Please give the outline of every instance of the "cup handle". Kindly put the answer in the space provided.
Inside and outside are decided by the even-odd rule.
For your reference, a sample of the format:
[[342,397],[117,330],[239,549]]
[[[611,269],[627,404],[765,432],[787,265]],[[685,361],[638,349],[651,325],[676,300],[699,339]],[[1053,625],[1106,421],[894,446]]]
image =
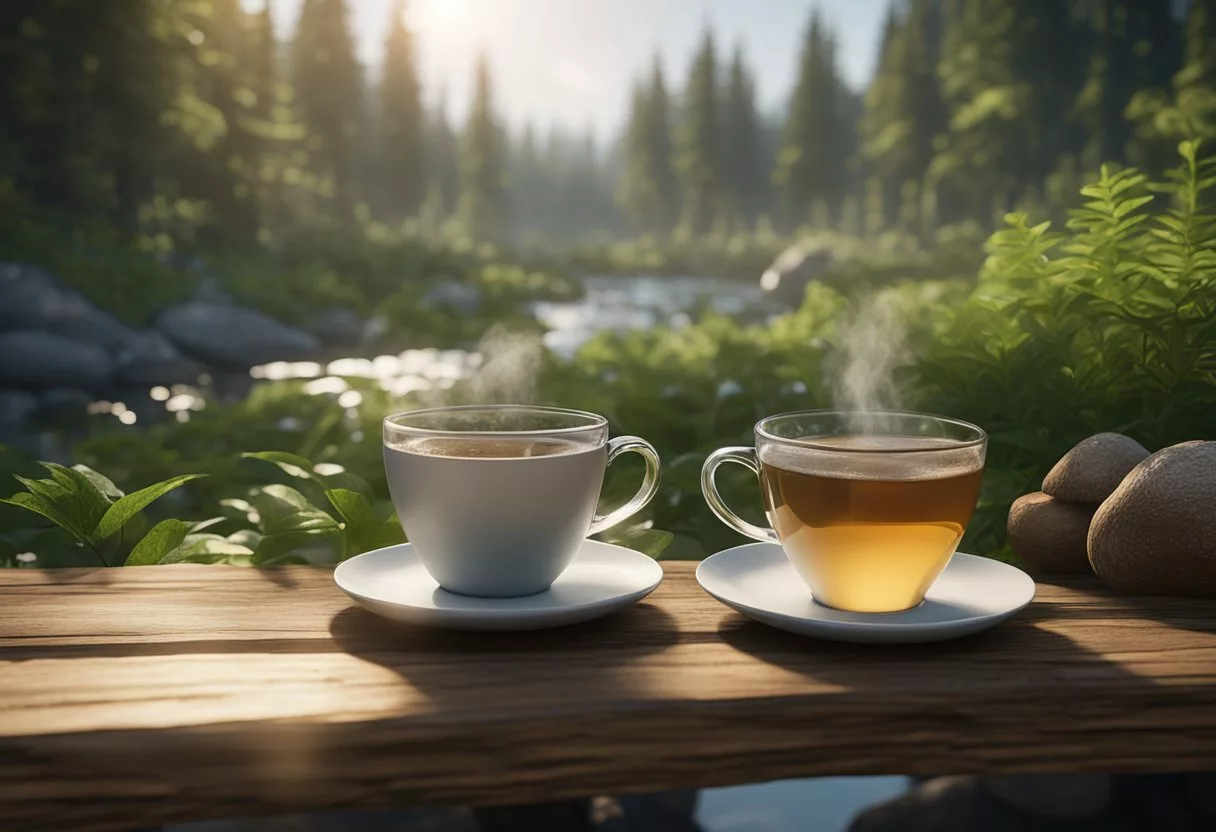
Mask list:
[[776,531],[749,523],[738,516],[726,505],[717,488],[715,478],[718,467],[725,462],[734,462],[742,465],[760,477],[759,464],[755,449],[750,447],[726,447],[713,452],[707,458],[701,471],[701,486],[704,498],[712,511],[723,523],[744,535],[759,541],[780,544]]
[[645,459],[646,470],[642,484],[638,491],[629,502],[606,515],[597,515],[593,518],[588,532],[588,536],[596,534],[618,524],[638,512],[648,504],[658,491],[660,478],[660,461],[656,450],[650,443],[636,436],[622,436],[609,441],[607,445],[607,466],[620,455],[629,452],[637,453]]

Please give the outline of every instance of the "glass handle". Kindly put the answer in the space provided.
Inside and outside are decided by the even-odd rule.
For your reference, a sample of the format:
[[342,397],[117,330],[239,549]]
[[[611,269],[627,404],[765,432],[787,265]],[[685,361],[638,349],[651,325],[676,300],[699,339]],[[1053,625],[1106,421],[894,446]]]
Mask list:
[[645,461],[646,471],[640,488],[631,500],[624,505],[606,515],[596,515],[591,523],[588,535],[593,535],[616,525],[635,514],[647,505],[658,491],[660,479],[660,461],[656,450],[650,443],[636,436],[624,436],[610,440],[607,445],[607,466],[623,453],[631,452],[640,454]]
[[713,452],[707,458],[701,471],[701,486],[704,498],[712,511],[727,526],[750,538],[764,542],[779,544],[777,534],[770,528],[761,527],[748,522],[739,517],[726,505],[717,489],[715,478],[716,472],[720,465],[726,462],[738,463],[749,469],[759,477],[759,464],[755,449],[750,447],[726,447]]

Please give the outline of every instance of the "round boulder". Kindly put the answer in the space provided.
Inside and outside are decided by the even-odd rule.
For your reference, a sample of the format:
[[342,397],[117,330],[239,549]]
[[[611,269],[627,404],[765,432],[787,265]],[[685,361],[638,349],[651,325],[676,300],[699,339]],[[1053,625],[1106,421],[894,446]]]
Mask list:
[[1134,440],[1121,434],[1108,432],[1097,434],[1081,441],[1065,454],[1046,476],[1042,485],[1043,492],[1058,499],[1097,505],[1107,498],[1134,467],[1149,456],[1149,451]]
[[105,349],[99,346],[74,340],[54,333],[38,330],[20,330],[0,335],[0,384],[13,387],[38,389],[66,387],[95,391],[107,387],[115,370],[115,364]]
[[312,334],[280,322],[254,310],[206,300],[194,300],[162,311],[156,318],[155,327],[166,339],[188,356],[207,363],[230,367],[247,367],[279,360],[296,360],[314,355],[320,350],[320,343]]
[[1086,544],[1090,523],[1095,510],[1094,506],[1058,500],[1040,491],[1024,496],[1015,501],[1011,507],[1007,524],[1007,538],[1012,549],[1035,574],[1070,574],[1090,572]]
[[1216,442],[1187,442],[1158,451],[1134,468],[1096,512],[1088,536],[1089,561],[1100,579],[1115,587],[1141,594],[1216,597]]

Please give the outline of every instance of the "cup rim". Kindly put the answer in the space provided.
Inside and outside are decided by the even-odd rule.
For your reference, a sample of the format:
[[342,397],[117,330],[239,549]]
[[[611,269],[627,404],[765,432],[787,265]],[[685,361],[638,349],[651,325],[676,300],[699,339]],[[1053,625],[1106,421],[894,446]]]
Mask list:
[[[382,424],[384,429],[407,431],[419,435],[443,436],[448,435],[471,436],[545,436],[573,434],[607,428],[608,420],[600,414],[574,409],[549,406],[512,404],[474,404],[431,407],[399,412],[384,417]],[[471,412],[484,411],[551,414],[578,417],[588,420],[588,424],[548,429],[522,430],[447,430],[406,425],[396,421],[405,417],[423,416],[446,413]]]
[[[975,424],[958,419],[925,412],[881,409],[864,410],[834,409],[830,408],[799,411],[793,411],[767,416],[756,423],[754,430],[757,437],[768,441],[795,447],[826,451],[841,454],[874,454],[879,455],[941,453],[976,447],[986,444],[988,436],[984,430]],[[791,439],[777,436],[765,429],[765,425],[780,419],[798,416],[840,416],[863,413],[885,416],[918,417],[926,418],[974,432],[976,437],[969,440],[951,440],[950,444],[929,448],[845,448],[816,441],[812,438]]]

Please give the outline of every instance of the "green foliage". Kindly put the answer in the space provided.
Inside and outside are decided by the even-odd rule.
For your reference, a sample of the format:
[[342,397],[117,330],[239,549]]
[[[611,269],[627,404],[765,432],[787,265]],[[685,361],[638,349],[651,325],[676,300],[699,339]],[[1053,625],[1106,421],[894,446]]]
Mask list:
[[677,134],[675,163],[682,190],[681,227],[686,235],[697,236],[708,232],[721,212],[722,189],[719,138],[717,69],[713,33],[707,30],[690,69],[685,98],[685,109]]
[[[101,565],[113,565],[124,549],[123,532],[137,515],[155,501],[199,475],[182,475],[153,485],[126,496],[106,477],[82,465],[71,468],[53,463],[41,463],[52,475],[46,479],[36,479],[15,475],[15,479],[27,489],[0,501],[43,517],[71,536],[78,548],[89,551]],[[154,540],[141,553],[141,558],[149,557],[158,539],[167,539],[168,529],[161,529]]]
[[839,77],[834,36],[828,30],[817,8],[812,14],[803,46],[798,79],[794,92],[773,177],[781,193],[786,214],[795,226],[812,219],[811,206],[817,201],[835,207],[842,194],[848,151],[841,140],[842,100],[846,94]]
[[493,109],[490,72],[487,60],[483,54],[479,59],[476,71],[475,92],[461,148],[460,163],[460,195],[457,210],[462,228],[472,241],[497,241],[503,238],[505,230],[505,175],[505,137]]
[[1007,505],[1016,496],[1031,489],[1060,454],[1084,436],[1104,430],[1124,431],[1152,449],[1211,434],[1209,414],[1216,403],[1216,317],[1216,221],[1205,207],[1216,181],[1216,163],[1198,157],[1194,143],[1181,145],[1182,165],[1157,184],[1136,171],[1103,170],[1099,180],[1082,191],[1088,201],[1073,213],[1066,233],[1052,232],[1048,223],[1033,225],[1024,215],[1010,215],[1009,230],[994,234],[980,284],[969,302],[944,318],[929,350],[915,368],[921,404],[982,424],[990,432],[989,472],[974,534],[990,548],[999,545]]
[[[668,97],[660,61],[656,55],[650,79],[635,84],[624,141],[625,167],[617,186],[616,200],[637,233],[652,231],[666,234],[672,228],[677,211],[677,197],[670,139],[670,119]],[[736,129],[742,129],[737,121],[731,121]]]
[[331,180],[338,211],[343,214],[350,211],[355,201],[355,137],[359,135],[360,107],[362,98],[361,71],[355,56],[346,0],[304,0],[291,51],[296,93],[304,119],[311,130],[320,169]]
[[404,19],[404,3],[398,2],[393,5],[380,88],[380,124],[379,139],[380,169],[379,196],[383,215],[400,218],[416,213],[425,197],[425,134],[426,126],[415,64],[413,35],[406,27]]
[[760,216],[769,196],[768,188],[763,129],[755,98],[755,82],[745,62],[741,44],[736,48],[728,73],[727,87],[723,104],[723,178],[726,200],[727,217],[731,227],[751,228]]

